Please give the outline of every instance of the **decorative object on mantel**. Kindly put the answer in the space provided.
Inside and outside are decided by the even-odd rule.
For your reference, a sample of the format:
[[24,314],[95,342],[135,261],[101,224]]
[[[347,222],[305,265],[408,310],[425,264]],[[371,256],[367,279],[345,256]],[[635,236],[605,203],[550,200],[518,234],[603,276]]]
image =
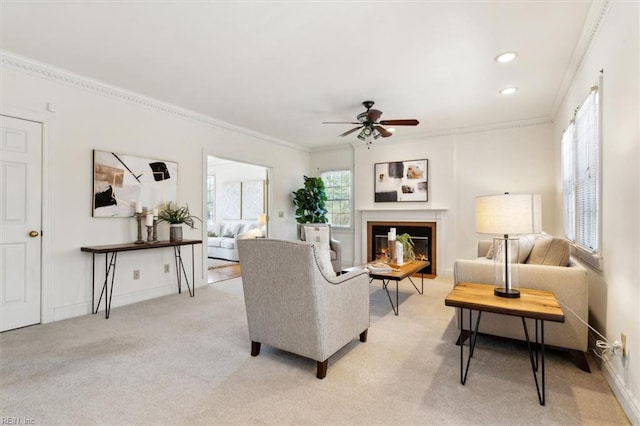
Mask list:
[[421,160],[417,160],[377,163],[374,166],[374,189],[375,193],[374,202],[424,202],[428,201],[428,159]]
[[154,206],[167,201],[175,202],[177,198],[177,188],[178,164],[174,162],[143,158],[130,155],[98,150],[93,150],[93,217],[128,217],[135,216],[143,211],[138,206]]
[[309,223],[327,223],[327,219],[326,215],[327,211],[325,205],[327,199],[325,189],[324,183],[320,177],[313,177],[303,176],[304,180],[304,187],[299,189],[293,193],[293,202],[296,208],[296,219],[298,224]]
[[519,254],[519,238],[512,236],[516,234],[532,234],[541,232],[541,194],[513,194],[506,193],[498,195],[476,196],[476,232],[486,234],[501,234],[501,237],[494,237],[494,243],[495,285],[494,294],[501,297],[512,298],[520,298],[520,292],[516,289],[518,280],[517,273],[517,266]]
[[165,207],[160,209],[158,213],[158,222],[168,222],[170,225],[170,241],[182,241],[182,224],[185,224],[195,230],[195,220],[202,221],[198,217],[191,214],[188,205],[173,208],[169,202]]

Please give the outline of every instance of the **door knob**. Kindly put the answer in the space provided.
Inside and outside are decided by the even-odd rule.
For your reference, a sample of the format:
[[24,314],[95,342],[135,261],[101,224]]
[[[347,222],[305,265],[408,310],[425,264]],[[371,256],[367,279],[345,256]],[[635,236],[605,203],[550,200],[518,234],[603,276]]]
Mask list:
[[40,233],[34,230],[33,230],[29,232],[29,236],[33,238],[37,237],[39,234]]

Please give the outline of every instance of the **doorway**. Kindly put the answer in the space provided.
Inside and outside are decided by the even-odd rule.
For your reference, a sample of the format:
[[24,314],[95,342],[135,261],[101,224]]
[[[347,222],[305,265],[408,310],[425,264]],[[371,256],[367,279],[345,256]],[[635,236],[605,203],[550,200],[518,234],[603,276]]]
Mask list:
[[270,168],[211,156],[207,156],[205,192],[205,220],[207,235],[204,249],[208,283],[221,281],[240,276],[240,265],[234,238],[242,233],[260,234],[263,238],[268,235],[269,176]]

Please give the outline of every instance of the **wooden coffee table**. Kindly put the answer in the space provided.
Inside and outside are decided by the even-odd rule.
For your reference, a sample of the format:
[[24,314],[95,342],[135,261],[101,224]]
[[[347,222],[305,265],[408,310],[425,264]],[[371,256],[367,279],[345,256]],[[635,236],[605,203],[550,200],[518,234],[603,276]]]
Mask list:
[[[370,282],[377,280],[381,280],[383,284],[383,288],[386,292],[395,315],[397,316],[399,311],[398,283],[407,277],[418,293],[422,295],[424,290],[424,273],[420,272],[423,269],[429,266],[431,262],[427,261],[413,260],[397,267],[388,272],[369,272]],[[388,285],[391,281],[395,281],[396,291],[396,302],[395,307],[388,289]],[[414,274],[418,273],[419,271],[421,275],[421,288],[419,289],[413,281],[411,277]],[[349,271],[363,268],[361,267],[353,267],[346,270]]]
[[[460,350],[460,375],[461,383],[465,385],[470,362],[475,346],[482,311],[521,317],[526,342],[528,347],[530,360],[539,401],[541,405],[545,405],[545,366],[544,321],[564,322],[564,314],[553,292],[519,288],[521,298],[506,298],[495,296],[492,285],[464,282],[459,282],[445,299],[445,305],[459,308]],[[526,324],[525,318],[535,319],[535,352],[532,348]],[[463,329],[463,317],[464,309],[469,310],[469,317],[468,332]],[[541,358],[541,388],[538,381],[538,342],[540,347]],[[464,368],[464,343],[468,335],[469,342],[469,354]],[[475,327],[472,331],[472,310],[478,311]]]

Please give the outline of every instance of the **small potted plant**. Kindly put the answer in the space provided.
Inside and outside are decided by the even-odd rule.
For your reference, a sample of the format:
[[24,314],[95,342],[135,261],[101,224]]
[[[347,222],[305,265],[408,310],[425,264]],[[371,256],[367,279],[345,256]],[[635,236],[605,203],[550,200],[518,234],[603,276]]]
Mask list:
[[414,245],[410,235],[407,233],[406,233],[396,236],[396,241],[400,242],[403,246],[403,261],[415,260]]
[[198,217],[191,214],[189,210],[188,204],[182,207],[174,206],[173,208],[170,201],[165,207],[159,210],[158,215],[158,222],[168,222],[170,226],[170,241],[182,241],[182,223],[195,230],[195,220],[202,221]]

